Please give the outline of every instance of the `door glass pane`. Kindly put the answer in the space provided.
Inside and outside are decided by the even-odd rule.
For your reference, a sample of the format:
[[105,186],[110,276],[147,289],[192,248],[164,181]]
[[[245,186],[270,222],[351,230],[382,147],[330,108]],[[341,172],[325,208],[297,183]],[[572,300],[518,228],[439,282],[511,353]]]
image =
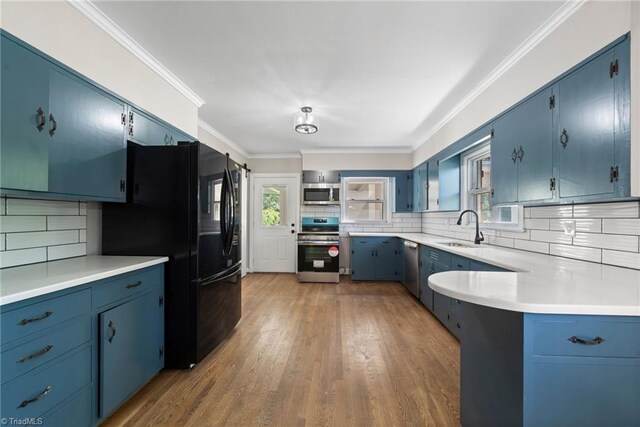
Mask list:
[[284,226],[288,223],[287,212],[287,186],[265,185],[262,189],[262,227],[275,227]]
[[371,202],[351,201],[347,202],[347,214],[349,219],[356,221],[383,221],[383,202]]

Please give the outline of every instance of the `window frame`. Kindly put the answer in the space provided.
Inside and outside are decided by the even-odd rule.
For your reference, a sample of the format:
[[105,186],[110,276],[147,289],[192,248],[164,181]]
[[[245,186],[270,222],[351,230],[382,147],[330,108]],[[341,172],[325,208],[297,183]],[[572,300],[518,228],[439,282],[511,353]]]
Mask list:
[[[468,209],[472,209],[478,212],[475,199],[478,195],[487,193],[491,194],[493,187],[491,180],[488,187],[476,188],[474,185],[474,178],[472,174],[472,167],[473,163],[485,157],[491,157],[491,135],[489,134],[472,145],[460,155],[461,179],[461,211]],[[502,209],[507,208],[511,209],[512,218],[516,220],[512,222],[501,222],[497,221],[483,222],[479,223],[480,228],[489,230],[524,231],[524,210],[522,205],[517,203],[495,205],[491,203],[492,213],[498,208]],[[465,228],[475,228],[475,220],[468,215],[463,218],[462,226]]]
[[[369,176],[365,177],[342,177],[341,182],[341,199],[340,203],[341,209],[341,223],[350,224],[364,224],[368,225],[379,224],[390,224],[392,221],[391,215],[392,211],[391,207],[393,202],[391,199],[392,192],[390,191],[391,185],[391,181],[389,177],[382,177]],[[362,200],[356,199],[348,199],[348,192],[347,187],[350,182],[370,182],[374,183],[381,182],[383,186],[383,200],[372,200],[366,199]],[[350,201],[369,203],[382,203],[382,220],[365,220],[349,218],[347,208]]]

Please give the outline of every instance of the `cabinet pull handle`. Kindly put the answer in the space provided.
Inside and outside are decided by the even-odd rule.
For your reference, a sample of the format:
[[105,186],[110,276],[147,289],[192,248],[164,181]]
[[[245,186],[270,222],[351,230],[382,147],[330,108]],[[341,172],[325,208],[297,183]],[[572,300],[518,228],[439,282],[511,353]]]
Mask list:
[[170,145],[174,145],[174,141],[172,136],[170,136],[169,146]]
[[523,163],[522,162],[524,155],[524,151],[522,147],[523,146],[520,146],[518,152],[517,151],[517,156],[521,163]]
[[39,357],[49,352],[53,347],[53,345],[48,345],[45,347],[37,352],[23,357],[16,362],[19,363],[24,363],[28,361]]
[[112,321],[109,321],[108,328],[110,329],[111,333],[111,334],[108,339],[108,341],[110,344],[113,340],[116,334],[116,329]]
[[165,136],[164,141],[165,145],[169,145],[169,137],[166,133]]
[[126,287],[127,289],[131,289],[139,286],[144,282],[140,281],[137,281],[137,282],[130,284],[129,283]]
[[39,107],[36,112],[39,120],[37,127],[38,131],[41,132],[44,128],[46,120],[46,117],[41,107]]
[[601,336],[597,336],[592,340],[584,340],[574,336],[571,337],[566,339],[572,343],[576,344],[589,345],[596,345],[600,344],[606,340],[600,337]]
[[22,402],[18,407],[18,409],[23,408],[34,402],[38,401],[44,397],[52,391],[52,386],[47,386],[43,391],[36,396],[34,398],[22,401]]
[[57,129],[57,123],[52,113],[49,115],[49,119],[52,125],[51,129],[49,131],[50,136],[53,137],[55,132]]
[[53,314],[53,312],[47,311],[41,315],[34,318],[27,319],[23,319],[17,324],[23,326],[28,324],[31,323],[43,320],[49,317]]
[[569,138],[566,129],[563,129],[563,130],[560,136],[560,142],[563,148],[566,148]]
[[511,154],[511,158],[514,164],[515,164],[518,157],[518,154],[516,149],[514,148],[512,153]]

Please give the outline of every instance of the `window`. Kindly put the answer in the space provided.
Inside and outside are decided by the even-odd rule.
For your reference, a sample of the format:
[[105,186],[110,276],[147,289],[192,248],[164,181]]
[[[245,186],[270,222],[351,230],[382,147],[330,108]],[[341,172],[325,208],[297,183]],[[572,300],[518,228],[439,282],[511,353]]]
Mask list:
[[374,223],[389,222],[391,214],[390,210],[389,189],[389,178],[362,178],[348,177],[342,179],[343,183],[342,222],[353,223]]
[[287,186],[276,186],[271,185],[262,187],[262,227],[284,227],[287,223]]
[[472,209],[478,212],[480,223],[486,228],[521,229],[522,223],[522,209],[517,205],[504,205],[496,206],[492,204],[492,198],[491,169],[492,165],[490,151],[490,136],[479,141],[476,146],[470,149],[461,156],[461,161],[463,192],[463,209]]

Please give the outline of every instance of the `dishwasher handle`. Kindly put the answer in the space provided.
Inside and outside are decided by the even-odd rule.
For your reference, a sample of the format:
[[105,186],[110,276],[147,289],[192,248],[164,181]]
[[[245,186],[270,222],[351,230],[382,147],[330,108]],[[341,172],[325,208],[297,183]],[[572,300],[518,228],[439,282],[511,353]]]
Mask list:
[[405,240],[403,243],[404,246],[412,249],[416,249],[418,246],[418,244],[414,242]]

